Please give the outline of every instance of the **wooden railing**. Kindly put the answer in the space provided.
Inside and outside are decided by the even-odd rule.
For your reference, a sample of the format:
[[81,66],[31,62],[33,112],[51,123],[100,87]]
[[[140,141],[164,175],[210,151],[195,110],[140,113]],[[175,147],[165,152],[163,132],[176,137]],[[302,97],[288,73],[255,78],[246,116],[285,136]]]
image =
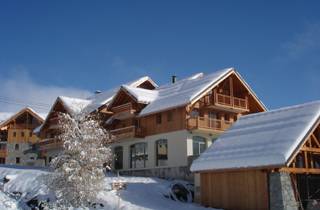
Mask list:
[[112,134],[115,138],[115,139],[119,140],[120,139],[134,137],[135,135],[135,130],[136,130],[135,126],[127,126],[129,127],[120,128],[112,130],[110,130],[111,136]]
[[224,131],[229,128],[232,124],[232,122],[224,120],[220,120],[206,117],[190,117],[187,122],[189,130],[190,129],[210,129],[218,131]]
[[247,110],[248,108],[248,100],[246,99],[235,97],[230,96],[222,94],[220,94],[216,93],[215,98],[215,104],[231,107],[243,109]]
[[133,110],[132,105],[130,102],[125,104],[124,104],[114,107],[111,108],[112,112],[114,113],[118,113],[127,111],[131,111]]
[[49,139],[44,139],[37,143],[40,148],[40,150],[45,150],[58,148],[62,146],[62,141],[56,138],[47,138]]
[[123,128],[113,129],[115,130],[110,130],[110,135],[111,133],[116,140],[127,138],[132,138],[134,137],[141,138],[145,136],[145,133],[143,128],[137,128],[136,126],[132,125],[133,126],[128,126]]

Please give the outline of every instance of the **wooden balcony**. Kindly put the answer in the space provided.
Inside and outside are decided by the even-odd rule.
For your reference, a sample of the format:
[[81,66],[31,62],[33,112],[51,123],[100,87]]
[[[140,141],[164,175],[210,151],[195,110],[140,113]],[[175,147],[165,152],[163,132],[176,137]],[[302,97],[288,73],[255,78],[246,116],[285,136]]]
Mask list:
[[58,149],[62,147],[62,141],[58,140],[60,139],[52,138],[47,138],[49,139],[44,139],[37,143],[37,144],[42,152],[44,150]]
[[211,118],[203,117],[193,117],[188,119],[187,124],[188,129],[197,129],[202,130],[215,131],[219,132],[227,130],[232,124],[232,122],[224,120],[220,120]]
[[125,104],[124,104],[114,107],[111,108],[111,111],[114,113],[113,118],[121,120],[121,119],[125,119],[128,118],[133,117],[136,111],[135,108],[134,110],[131,103],[127,103]]
[[115,129],[114,130],[110,130],[110,133],[114,136],[115,140],[119,140],[127,138],[135,138],[135,137],[139,138],[144,137],[144,133],[142,128],[137,128],[137,127],[132,125],[127,127]]
[[240,98],[232,96],[221,94],[216,93],[215,96],[214,105],[219,106],[220,106],[237,109],[246,110],[247,112],[248,108],[248,99],[246,98]]

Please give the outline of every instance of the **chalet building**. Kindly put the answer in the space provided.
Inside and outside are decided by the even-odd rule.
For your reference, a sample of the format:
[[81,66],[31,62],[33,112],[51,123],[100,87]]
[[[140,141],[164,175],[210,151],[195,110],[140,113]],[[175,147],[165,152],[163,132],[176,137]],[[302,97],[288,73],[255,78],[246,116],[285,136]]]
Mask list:
[[[103,113],[103,111],[110,102],[119,89],[119,87],[104,92],[96,91],[96,94],[86,99],[73,98],[69,97],[61,96],[57,98],[47,116],[43,124],[37,128],[33,131],[40,137],[41,141],[34,145],[34,150],[39,151],[39,158],[43,160],[46,167],[54,157],[58,155],[62,148],[62,142],[56,138],[60,131],[59,127],[58,118],[58,113],[67,113],[71,115],[71,116],[80,112],[83,111],[89,114],[92,113],[101,112],[103,117],[107,118],[111,115],[107,113]],[[158,86],[151,78],[147,77],[142,77],[134,81],[125,84],[130,87],[138,87],[142,89],[154,89]]]
[[86,99],[80,99],[65,97],[58,97],[42,126],[35,130],[42,140],[37,144],[40,155],[45,161],[47,165],[61,150],[61,143],[56,137],[59,133],[59,127],[57,115],[58,112],[73,114],[83,110],[89,113],[100,113],[105,121],[103,125],[115,138],[112,148],[116,157],[113,164],[114,169],[122,174],[133,175],[168,177],[187,179],[192,177],[189,169],[191,162],[201,154],[217,137],[231,126],[240,116],[258,112],[266,111],[266,108],[249,86],[235,69],[228,68],[206,75],[199,73],[187,78],[178,80],[160,87],[148,77],[144,77],[111,90],[96,94]]
[[28,154],[25,153],[26,150],[30,149],[31,144],[38,142],[39,138],[33,134],[33,129],[37,127],[42,124],[44,120],[43,115],[37,113],[33,110],[27,107],[16,113],[7,118],[0,123],[0,164],[6,164],[29,165],[33,165],[37,164],[37,155],[32,153]]
[[206,75],[202,73],[161,86],[151,90],[123,85],[110,102],[106,108],[100,111],[111,114],[104,126],[115,136],[115,141],[112,146],[116,157],[114,161],[114,169],[118,170],[121,174],[147,176],[169,177],[187,179],[192,177],[189,169],[191,162],[201,154],[217,137],[231,126],[240,116],[258,112],[266,111],[266,108],[249,86],[235,69],[229,68]]
[[195,196],[202,205],[216,208],[244,210],[271,209],[320,209],[319,199],[320,177],[320,101],[303,104],[271,111],[243,116],[209,148],[192,164],[191,171],[196,172],[195,181],[196,191]]

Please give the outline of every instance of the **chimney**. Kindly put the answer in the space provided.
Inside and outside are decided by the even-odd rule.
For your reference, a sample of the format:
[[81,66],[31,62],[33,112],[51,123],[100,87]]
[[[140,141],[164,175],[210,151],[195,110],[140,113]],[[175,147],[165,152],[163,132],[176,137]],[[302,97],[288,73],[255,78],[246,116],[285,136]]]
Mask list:
[[95,95],[96,93],[96,95],[101,93],[101,91],[100,90],[96,90],[94,93]]
[[173,75],[172,76],[172,83],[173,85],[176,81],[177,76]]

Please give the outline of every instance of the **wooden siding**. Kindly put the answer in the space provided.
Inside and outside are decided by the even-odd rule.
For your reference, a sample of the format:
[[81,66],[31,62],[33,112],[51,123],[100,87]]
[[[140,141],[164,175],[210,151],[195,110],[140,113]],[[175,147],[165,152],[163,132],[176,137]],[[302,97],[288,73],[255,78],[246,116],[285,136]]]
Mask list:
[[209,172],[200,174],[201,200],[201,205],[217,208],[222,208],[226,210],[263,210],[268,209],[268,185],[267,172],[259,170],[253,170],[249,171],[229,172]]
[[[168,111],[160,112],[157,114],[150,115],[139,119],[140,123],[141,130],[142,130],[145,136],[154,135],[156,134],[170,132],[179,130],[186,129],[186,114],[185,107],[183,107],[174,109]],[[161,115],[161,123],[158,124],[156,119],[157,115]],[[169,112],[171,112],[172,116],[171,121],[168,121]]]

